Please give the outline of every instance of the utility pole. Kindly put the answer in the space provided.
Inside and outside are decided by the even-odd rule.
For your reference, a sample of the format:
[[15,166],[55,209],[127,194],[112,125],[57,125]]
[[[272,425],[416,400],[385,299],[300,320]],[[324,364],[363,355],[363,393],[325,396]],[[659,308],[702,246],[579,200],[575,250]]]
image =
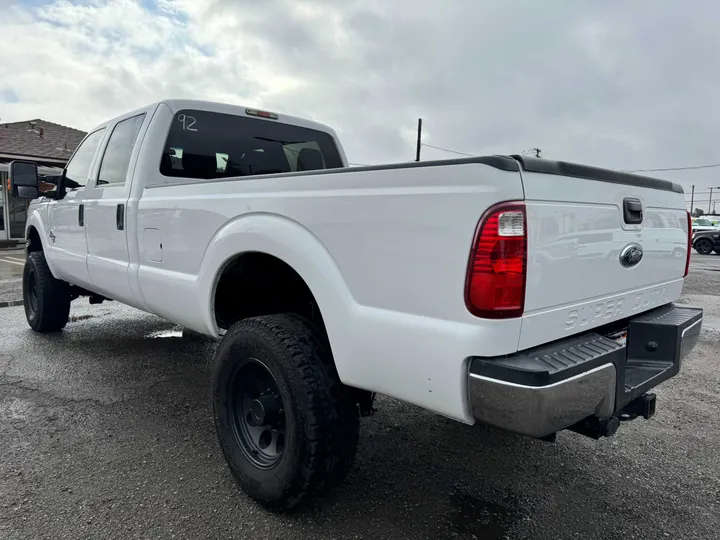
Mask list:
[[708,207],[708,214],[712,213],[711,212],[711,208],[712,198],[713,187],[710,187],[710,191]]
[[691,185],[691,198],[690,209],[691,215],[694,210],[693,206],[694,200],[694,195],[695,185]]
[[422,119],[420,118],[418,119],[417,138],[416,155],[416,159],[415,161],[419,162],[420,160],[421,147],[422,143],[421,141],[422,131]]
[[714,213],[714,206],[711,204],[713,203],[712,198],[713,189],[720,189],[720,185],[716,187],[710,187],[710,193],[708,207],[708,214],[710,214]]

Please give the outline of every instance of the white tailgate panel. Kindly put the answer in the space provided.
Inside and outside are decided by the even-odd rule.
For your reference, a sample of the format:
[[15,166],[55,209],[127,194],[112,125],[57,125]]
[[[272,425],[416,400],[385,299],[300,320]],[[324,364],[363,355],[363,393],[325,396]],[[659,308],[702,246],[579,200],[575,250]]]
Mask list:
[[[683,194],[674,192],[563,176],[523,172],[528,220],[528,277],[523,324],[519,348],[524,349],[589,329],[676,300],[681,293],[687,250],[687,225]],[[642,225],[626,225],[623,218],[623,200],[626,196],[642,200],[644,216]],[[643,258],[636,266],[628,268],[619,263],[622,249],[635,242],[643,248]]]

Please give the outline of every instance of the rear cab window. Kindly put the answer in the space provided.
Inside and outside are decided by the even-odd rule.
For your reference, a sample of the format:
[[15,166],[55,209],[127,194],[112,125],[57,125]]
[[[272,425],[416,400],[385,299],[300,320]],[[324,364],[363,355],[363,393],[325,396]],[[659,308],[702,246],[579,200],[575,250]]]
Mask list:
[[161,174],[167,177],[209,179],[315,170],[344,167],[334,139],[330,134],[321,131],[274,121],[206,111],[182,110],[174,115],[163,152],[160,167]]

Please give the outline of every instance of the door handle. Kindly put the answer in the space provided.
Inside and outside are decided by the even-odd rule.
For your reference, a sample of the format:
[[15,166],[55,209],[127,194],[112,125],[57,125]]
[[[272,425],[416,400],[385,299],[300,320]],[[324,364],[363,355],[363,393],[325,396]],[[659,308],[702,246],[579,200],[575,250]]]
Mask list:
[[79,226],[83,227],[84,225],[84,204],[80,204],[78,208],[78,218]]
[[623,213],[625,224],[641,224],[643,220],[642,202],[639,199],[626,197],[623,201]]
[[117,230],[124,230],[124,222],[125,204],[118,204],[116,210],[116,224]]

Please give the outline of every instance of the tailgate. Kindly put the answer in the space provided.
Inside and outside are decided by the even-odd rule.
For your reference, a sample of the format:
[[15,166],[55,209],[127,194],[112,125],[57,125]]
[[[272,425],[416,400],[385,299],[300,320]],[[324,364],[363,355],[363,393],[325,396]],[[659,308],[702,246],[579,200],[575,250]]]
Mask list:
[[675,301],[681,294],[687,253],[687,216],[682,188],[672,182],[555,161],[519,158],[523,166],[522,176],[526,202],[528,226],[528,258],[526,298],[519,349],[524,349],[603,325]]

